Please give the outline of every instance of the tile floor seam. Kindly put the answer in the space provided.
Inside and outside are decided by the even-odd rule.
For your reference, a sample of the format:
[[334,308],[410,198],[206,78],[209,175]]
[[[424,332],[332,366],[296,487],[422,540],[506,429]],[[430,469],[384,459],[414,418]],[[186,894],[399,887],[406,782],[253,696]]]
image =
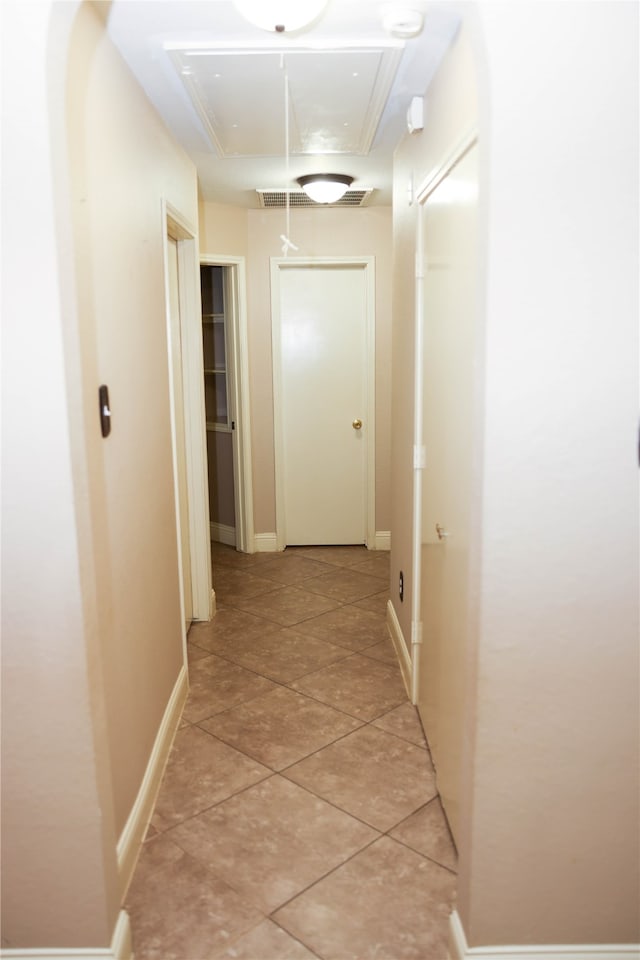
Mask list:
[[287,930],[271,916],[269,916],[269,920],[273,923],[284,933],[295,940],[318,960],[324,960],[319,954],[314,951],[297,936],[293,933]]
[[330,869],[324,874],[318,877],[310,883],[305,888],[300,890],[286,901],[274,908],[269,915],[269,918],[276,922],[274,918],[276,913],[288,906],[304,894],[310,891],[318,884],[332,875],[380,840],[385,835],[379,832],[379,835],[368,842],[344,860]]
[[[339,707],[321,700],[306,691],[297,690],[290,685],[297,682],[304,677],[293,678],[289,681],[279,681],[261,674],[254,670],[243,666],[220,656],[226,662],[240,667],[260,678],[267,680],[275,685],[289,690],[295,693],[323,706],[328,707],[352,719],[358,720],[362,723],[372,722],[348,713]],[[267,696],[274,691],[268,691],[267,693],[261,692],[206,717],[200,718],[196,721],[189,721],[181,714],[181,720],[195,726],[224,714],[236,708]],[[358,655],[359,651],[353,651],[347,656],[339,659],[336,663],[341,663],[346,660]],[[307,677],[316,672],[321,672],[328,667],[323,667],[304,676]],[[384,714],[372,718],[373,721],[381,718]],[[389,709],[396,709],[397,704]],[[212,655],[219,656],[217,653]]]
[[[285,777],[287,781],[304,790],[314,797],[328,804],[340,812],[349,816],[363,825],[371,829],[376,831],[379,835],[376,840],[388,833],[388,830],[395,830],[408,817],[404,817],[386,830],[382,830],[371,823],[365,820],[359,815],[339,805],[336,801],[316,792],[308,785],[299,783],[286,775],[286,771],[278,771],[279,775]],[[418,810],[413,810],[408,816],[414,815]],[[421,857],[425,855],[420,853]],[[295,766],[296,764],[290,765]]]
[[[321,700],[309,693],[297,690],[292,687],[288,688],[309,698],[325,706],[330,706],[335,710],[352,719],[360,720],[364,724],[370,723],[374,720],[380,719],[378,715],[370,719],[372,720],[367,720],[349,713],[346,710],[334,705]],[[291,682],[297,682],[296,680]],[[398,704],[394,705],[398,707]]]
[[[250,760],[258,763],[270,770],[274,774],[281,774],[286,770],[330,746],[355,732],[365,725],[365,721],[360,721],[360,725],[352,730],[348,731],[343,735],[338,736],[335,740],[331,740],[314,750],[309,754],[301,757],[297,759],[283,768],[273,768],[266,761],[262,760],[246,752],[247,751],[226,740],[218,734],[215,734],[210,731],[200,727],[199,728],[223,744],[232,748]],[[222,716],[222,714],[218,714],[214,717]],[[196,727],[200,724],[194,724]],[[351,717],[349,719],[357,719]]]
[[[457,871],[442,863],[434,857],[420,851],[407,842],[397,837],[390,836],[389,832],[387,832],[383,835],[403,846],[422,857],[422,858],[431,862],[445,870],[457,878],[458,874]],[[395,830],[400,824],[390,829]]]
[[[284,623],[281,621],[270,618],[262,613],[260,617],[265,620],[269,623],[277,624],[280,628],[294,628],[297,624],[306,622],[309,620],[315,619],[318,615],[316,612],[307,617],[303,618],[292,623]],[[236,610],[240,612],[249,612],[251,611],[246,611],[240,606],[234,606],[227,601],[226,601],[230,609]],[[338,606],[344,606],[347,604],[341,604]],[[334,609],[338,609],[337,605]]]
[[[179,821],[162,830],[156,827],[158,831],[158,836],[168,836],[174,830],[210,811],[220,806],[231,799],[241,795],[259,784],[264,783],[273,777],[278,775],[280,771],[274,771],[265,764],[261,764],[269,771],[265,776],[242,787],[208,806],[203,808]],[[244,754],[242,755],[256,763],[255,759]],[[148,841],[142,842],[151,842],[157,838],[154,836]],[[224,742],[214,737],[226,746]],[[177,846],[176,840],[172,840]]]
[[[245,664],[231,658],[223,652],[213,651],[208,651],[209,655],[213,655],[230,663],[280,685],[286,685],[289,683],[295,682],[320,670],[324,669],[332,663],[341,661],[347,659],[356,652],[344,647],[339,648],[345,651],[345,655],[319,668],[315,668],[308,674],[303,674],[293,677],[286,681],[276,679],[276,678],[260,672],[255,667],[246,666]],[[286,626],[284,629],[293,629]],[[341,646],[338,644],[331,644],[335,646]],[[197,662],[206,658],[201,658]]]
[[[249,753],[235,743],[225,739],[218,733],[214,733],[201,726],[202,724],[212,719],[221,717],[231,712],[248,703],[252,703],[258,700],[268,697],[273,691],[268,692],[248,701],[230,707],[223,711],[208,718],[204,718],[191,724],[221,743],[235,750],[251,761],[258,763],[270,770],[275,774],[285,775],[288,770],[300,763],[320,753],[329,747],[334,745],[351,736],[365,727],[371,727],[375,730],[393,737],[403,743],[412,746],[423,749],[410,740],[391,731],[383,730],[375,725],[375,721],[381,719],[377,717],[370,721],[366,721],[352,716],[324,703],[297,691],[291,691],[323,706],[329,706],[329,709],[335,710],[339,712],[353,720],[357,721],[359,725],[353,729],[337,736],[321,746],[315,748],[309,753],[301,756],[284,767],[280,768],[271,767],[269,763]],[[392,827],[388,829],[394,829],[411,816],[427,806],[440,795],[436,793],[432,798],[413,811]],[[299,786],[301,785],[287,777],[287,779]],[[310,790],[308,791],[314,794],[314,791]],[[393,707],[390,712],[397,707]],[[325,799],[323,796],[318,798]]]
[[[380,718],[374,718],[374,721],[367,721],[352,717],[351,719],[359,720],[360,725],[354,729],[343,734],[330,741],[326,744],[316,749],[306,756],[294,761],[286,767],[277,772],[283,773],[305,760],[323,751],[328,747],[338,743],[343,740],[366,727],[374,727],[374,729],[379,731],[381,729],[375,726],[375,720]],[[387,731],[381,731],[399,739],[412,746],[417,746],[405,738],[400,737]],[[427,806],[431,801],[429,801],[422,806]]]

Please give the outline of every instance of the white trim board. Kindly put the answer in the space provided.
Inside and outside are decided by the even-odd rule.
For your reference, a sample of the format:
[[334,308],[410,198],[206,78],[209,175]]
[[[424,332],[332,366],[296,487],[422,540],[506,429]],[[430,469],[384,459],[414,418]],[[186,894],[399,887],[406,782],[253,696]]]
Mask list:
[[278,542],[276,533],[260,533],[254,535],[254,552],[260,553],[263,552],[279,552]]
[[[276,533],[262,533],[254,535],[254,552],[278,552],[279,550]],[[378,551],[389,551],[391,546],[391,535],[390,531],[377,531],[375,535],[375,545],[368,549],[374,549]]]
[[[164,255],[166,261],[166,238],[169,234],[178,241],[178,258],[181,304],[182,369],[185,418],[186,463],[189,511],[189,540],[191,556],[192,590],[192,612],[194,620],[207,620],[210,606],[211,574],[210,545],[208,533],[209,517],[209,503],[204,402],[203,354],[200,294],[200,279],[196,228],[163,197],[161,203]],[[172,424],[174,482],[177,496],[177,476],[174,411],[172,402],[171,410]],[[167,334],[170,330],[170,315],[167,307]],[[169,370],[170,388],[173,392],[173,377]],[[181,521],[177,512],[178,530]]]
[[0,958],[20,958],[20,960],[96,960],[101,957],[105,960],[132,960],[133,956],[129,915],[123,909],[118,916],[110,948],[34,948],[0,949]]
[[401,627],[391,600],[387,600],[387,624],[399,664],[405,687],[409,699],[411,699],[412,681],[412,667],[410,655],[403,635]]
[[449,952],[450,960],[640,960],[640,944],[569,944],[515,945],[472,947],[468,946],[465,934],[458,912],[454,910],[449,918]]
[[378,551],[390,551],[391,547],[391,535],[390,531],[376,531],[374,549]]
[[215,542],[219,542],[225,545],[236,547],[236,528],[226,525],[210,521],[210,532],[211,540]]
[[117,856],[121,894],[124,897],[132,877],[140,850],[155,803],[174,737],[177,730],[188,692],[188,678],[187,667],[183,665],[177,679],[163,716],[138,794],[117,844]]

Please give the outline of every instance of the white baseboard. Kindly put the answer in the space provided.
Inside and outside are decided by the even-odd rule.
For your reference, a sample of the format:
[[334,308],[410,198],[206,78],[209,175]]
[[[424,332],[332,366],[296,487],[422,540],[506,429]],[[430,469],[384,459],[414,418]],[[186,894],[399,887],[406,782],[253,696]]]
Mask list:
[[261,533],[254,535],[254,552],[260,553],[263,552],[278,552],[277,536],[276,533]]
[[133,960],[130,924],[128,915],[123,909],[119,914],[110,948],[38,948],[0,949],[0,958],[13,958],[21,960],[96,960],[100,958],[104,960]]
[[391,600],[387,601],[387,624],[399,663],[407,694],[410,700],[412,699],[412,667],[411,658],[406,644],[404,638],[401,627]]
[[374,549],[378,551],[390,551],[391,547],[391,531],[376,531]]
[[538,945],[521,945],[469,947],[458,912],[454,909],[449,919],[449,960],[640,960],[640,945],[636,944]]
[[235,527],[230,527],[230,526],[213,522],[210,522],[210,537],[211,541],[219,542],[226,545],[234,547],[236,546],[236,532]]
[[163,717],[139,791],[127,821],[117,844],[117,855],[121,894],[123,898],[131,880],[146,831],[151,817],[166,764],[186,699],[188,691],[188,680],[187,667],[183,666],[177,679]]
[[209,620],[213,619],[215,615],[217,609],[215,589],[211,589],[210,599]]

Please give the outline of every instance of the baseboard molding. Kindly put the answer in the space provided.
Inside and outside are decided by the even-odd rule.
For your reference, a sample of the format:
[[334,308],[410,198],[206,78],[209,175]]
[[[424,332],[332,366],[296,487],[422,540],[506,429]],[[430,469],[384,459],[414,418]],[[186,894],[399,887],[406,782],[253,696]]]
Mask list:
[[391,547],[391,531],[376,531],[374,549],[378,551],[390,551]]
[[121,894],[123,898],[130,883],[153,810],[168,757],[188,693],[188,680],[187,667],[183,666],[177,679],[160,725],[142,783],[128,819],[117,844],[117,856]]
[[96,960],[101,957],[105,960],[132,960],[133,956],[130,923],[128,914],[123,909],[119,914],[110,948],[79,948],[40,948],[0,949],[0,958],[13,958],[23,960]]
[[210,537],[211,541],[217,542],[234,547],[236,546],[236,528],[230,526],[214,522],[210,522]]
[[401,627],[391,600],[387,601],[387,624],[399,663],[407,694],[410,700],[412,699],[412,666],[410,654],[404,639]]
[[468,947],[465,933],[458,913],[455,909],[449,917],[449,960],[640,960],[640,944],[534,945],[518,945],[475,947]]
[[278,552],[277,533],[261,533],[254,535],[254,552],[260,553],[263,552]]

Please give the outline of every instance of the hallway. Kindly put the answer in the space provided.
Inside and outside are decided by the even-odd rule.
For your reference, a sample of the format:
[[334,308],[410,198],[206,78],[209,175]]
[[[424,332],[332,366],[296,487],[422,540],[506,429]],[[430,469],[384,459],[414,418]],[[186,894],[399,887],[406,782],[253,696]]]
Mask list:
[[283,960],[369,958],[377,960],[446,960],[447,918],[454,900],[456,856],[437,796],[433,769],[415,710],[408,701],[385,621],[389,576],[389,554],[355,547],[288,548],[283,554],[243,554],[214,543],[213,564],[218,613],[211,623],[194,623],[189,633],[190,693],[126,904],[131,917],[136,960]]

